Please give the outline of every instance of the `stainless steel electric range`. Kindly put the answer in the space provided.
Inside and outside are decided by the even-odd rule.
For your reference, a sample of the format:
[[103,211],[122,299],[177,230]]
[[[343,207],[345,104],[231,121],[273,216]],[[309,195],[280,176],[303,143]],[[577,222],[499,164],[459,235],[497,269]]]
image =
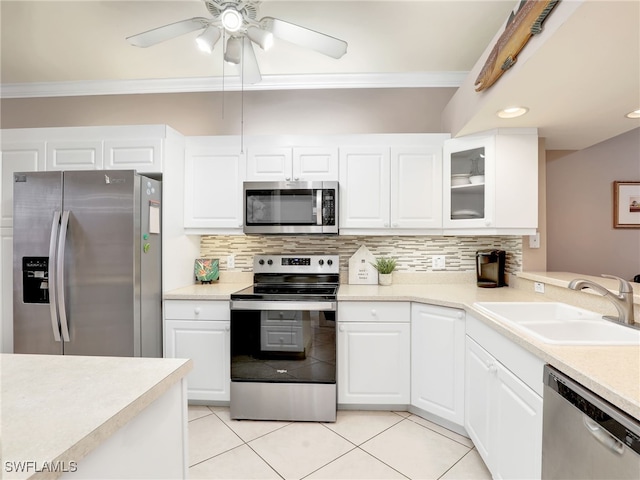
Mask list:
[[230,411],[232,419],[304,421],[335,421],[337,404],[336,391],[336,326],[337,292],[339,284],[339,257],[335,255],[256,255],[254,259],[254,285],[231,295],[231,391]]

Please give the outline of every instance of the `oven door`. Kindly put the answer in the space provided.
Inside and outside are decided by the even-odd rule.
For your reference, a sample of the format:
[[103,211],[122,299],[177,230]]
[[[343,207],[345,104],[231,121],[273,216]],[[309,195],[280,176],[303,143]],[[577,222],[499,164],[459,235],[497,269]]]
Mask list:
[[232,301],[230,329],[231,341],[231,382],[301,383],[308,384],[336,384],[336,347],[335,302],[255,301],[246,300]]

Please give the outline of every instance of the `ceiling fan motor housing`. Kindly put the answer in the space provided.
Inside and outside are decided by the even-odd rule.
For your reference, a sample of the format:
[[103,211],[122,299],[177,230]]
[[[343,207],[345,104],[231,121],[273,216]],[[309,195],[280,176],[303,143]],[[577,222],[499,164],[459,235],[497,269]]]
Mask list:
[[[236,1],[223,1],[217,2],[213,0],[203,0],[208,10],[214,17],[223,19],[223,24],[229,31],[237,31],[248,23],[254,22],[257,16],[258,8],[260,1],[244,1],[240,0]],[[235,12],[239,13],[243,21],[236,28],[235,24],[230,30],[224,23],[226,18],[225,11],[231,12],[228,18],[230,22],[235,20],[232,16],[236,16]]]

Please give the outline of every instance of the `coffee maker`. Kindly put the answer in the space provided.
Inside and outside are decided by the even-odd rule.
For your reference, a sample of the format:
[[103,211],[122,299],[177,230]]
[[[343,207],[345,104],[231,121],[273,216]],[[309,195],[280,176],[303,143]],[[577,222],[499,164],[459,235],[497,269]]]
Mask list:
[[489,288],[502,287],[507,285],[505,281],[505,261],[506,253],[504,250],[489,249],[485,250],[480,250],[476,252],[476,261],[477,287]]

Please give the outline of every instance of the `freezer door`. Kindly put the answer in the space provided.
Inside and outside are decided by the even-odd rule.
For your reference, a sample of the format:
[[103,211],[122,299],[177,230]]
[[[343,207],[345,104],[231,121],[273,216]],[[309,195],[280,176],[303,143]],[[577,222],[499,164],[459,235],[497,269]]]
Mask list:
[[[50,257],[52,234],[52,226],[57,229],[53,218],[59,218],[62,207],[62,172],[24,172],[14,174],[13,184],[14,196],[14,211],[13,270],[14,280],[13,303],[14,338],[14,352],[29,354],[62,354],[62,342],[56,340],[60,335],[55,306],[48,292],[52,286],[48,268],[56,259]],[[54,230],[54,248],[57,236]]]
[[64,344],[64,354],[82,355],[133,356],[140,355],[140,326],[138,257],[140,249],[140,240],[136,233],[140,218],[139,197],[140,178],[132,171],[72,171],[64,173],[63,210],[70,212],[64,250],[64,282],[63,289],[70,340]]

